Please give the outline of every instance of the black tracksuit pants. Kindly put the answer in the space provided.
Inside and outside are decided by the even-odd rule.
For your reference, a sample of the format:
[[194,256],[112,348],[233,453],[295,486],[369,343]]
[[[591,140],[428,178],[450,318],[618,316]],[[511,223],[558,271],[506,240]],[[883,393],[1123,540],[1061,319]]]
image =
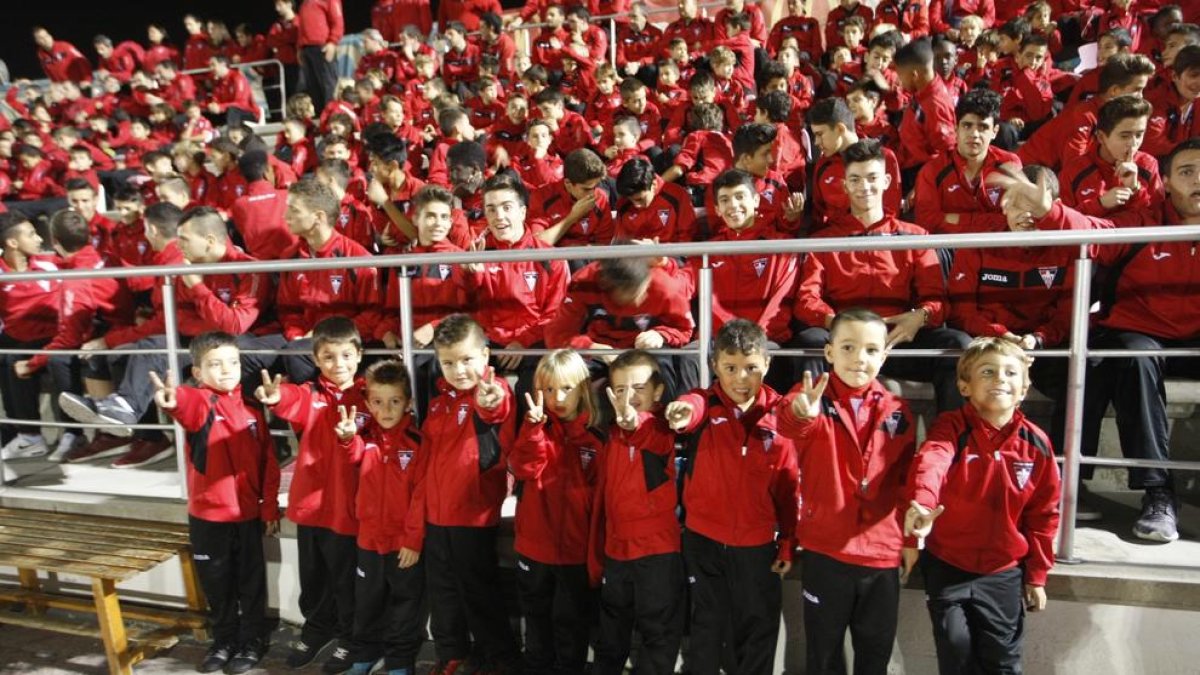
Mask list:
[[236,647],[267,637],[266,616],[267,598],[266,565],[263,547],[264,525],[260,519],[240,522],[215,522],[189,516],[189,535],[198,578],[207,600],[214,643]]
[[682,539],[684,560],[690,586],[691,610],[688,662],[694,675],[718,675],[723,654],[731,650],[737,675],[769,675],[773,672],[779,629],[782,598],[782,579],[770,570],[779,549],[775,543],[751,547],[728,546],[690,530],[685,530]]
[[300,636],[306,644],[319,646],[336,637],[344,647],[351,644],[355,617],[355,581],[358,549],[355,536],[341,535],[328,528],[298,525],[297,534],[300,592],[298,604],[305,621]]
[[406,668],[415,673],[415,659],[425,635],[423,621],[423,599],[426,573],[423,560],[409,568],[401,569],[398,565],[398,555],[396,551],[384,554],[359,548],[357,554],[353,635],[355,640],[350,654],[352,662],[373,662],[383,657],[385,670]]
[[584,672],[589,642],[589,632],[594,605],[586,565],[554,565],[542,563],[523,556],[518,556],[517,585],[524,624],[524,674],[529,675],[570,675]]
[[926,552],[921,557],[920,565],[925,578],[927,603],[932,622],[940,675],[974,675],[979,672],[994,675],[1019,675],[1022,671],[1021,657],[1025,611],[1023,597],[1023,569],[1016,567],[995,574],[979,575],[959,569]]
[[845,563],[815,552],[803,551],[801,555],[805,634],[807,646],[806,661],[808,675],[844,674],[846,670],[844,655],[845,632],[849,629],[854,652],[854,675],[885,675],[892,650],[897,628],[900,585],[898,568],[873,568]]
[[638,675],[673,675],[683,628],[685,605],[684,573],[681,554],[667,553],[623,561],[606,558],[600,598],[599,636],[592,673],[596,675],[621,675],[631,649],[632,633],[636,629],[640,633],[642,641],[634,672]]

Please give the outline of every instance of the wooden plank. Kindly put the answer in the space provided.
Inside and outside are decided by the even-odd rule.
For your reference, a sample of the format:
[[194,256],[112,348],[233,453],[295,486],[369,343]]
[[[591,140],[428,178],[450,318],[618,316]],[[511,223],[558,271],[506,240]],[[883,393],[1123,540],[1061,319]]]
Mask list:
[[132,675],[132,661],[114,581],[110,579],[93,579],[92,584],[96,610],[111,675]]
[[68,539],[9,533],[0,525],[0,544],[61,549],[67,551],[89,554],[113,555],[131,559],[142,560],[151,565],[163,562],[175,556],[173,551],[126,547],[114,542],[102,543],[80,542]]
[[7,554],[33,556],[52,561],[105,565],[115,568],[123,568],[137,572],[147,571],[157,565],[157,561],[149,561],[100,553],[92,554],[74,552],[52,547],[26,546],[0,543],[0,556]]
[[[18,571],[20,586],[27,591],[35,594],[41,591],[40,581],[37,575],[37,570],[28,568],[20,568]],[[37,601],[30,601],[25,603],[29,612],[34,615],[40,615],[44,613],[45,605]]]
[[126,533],[113,533],[93,527],[85,530],[66,528],[52,529],[41,525],[33,527],[26,523],[16,524],[9,522],[0,525],[0,532],[14,536],[70,541],[94,547],[103,546],[109,547],[120,546],[128,548],[172,554],[187,542],[161,541],[154,541]]
[[26,527],[32,529],[42,529],[49,532],[64,531],[95,534],[101,532],[112,535],[138,539],[147,543],[166,544],[182,544],[188,541],[187,525],[173,525],[165,529],[160,524],[151,522],[94,517],[82,517],[50,512],[20,511],[0,508],[0,524]]
[[[195,563],[190,546],[180,552],[179,556],[188,608],[194,613],[204,614],[207,609],[207,602],[199,582]],[[193,636],[199,641],[207,641],[209,635],[202,625],[193,631]]]
[[[10,602],[27,604],[35,602],[49,608],[62,609],[71,611],[95,613],[94,600],[89,596],[77,596],[60,593],[32,592],[0,586],[0,602]],[[183,629],[203,628],[207,622],[206,614],[189,611],[165,609],[142,606],[126,602],[122,604],[123,615],[128,618]]]
[[130,529],[180,534],[187,535],[187,523],[174,523],[155,520],[116,517],[53,511],[4,507],[0,506],[0,520],[7,517],[48,518],[55,522],[69,522],[73,521],[105,524]]
[[22,567],[73,574],[90,577],[102,577],[123,581],[139,574],[139,570],[76,562],[60,561],[27,555],[0,553],[0,565],[22,568]]
[[12,612],[0,612],[0,624],[16,625],[36,629],[100,639],[101,637],[99,628],[91,622],[79,622],[44,616],[37,616]]

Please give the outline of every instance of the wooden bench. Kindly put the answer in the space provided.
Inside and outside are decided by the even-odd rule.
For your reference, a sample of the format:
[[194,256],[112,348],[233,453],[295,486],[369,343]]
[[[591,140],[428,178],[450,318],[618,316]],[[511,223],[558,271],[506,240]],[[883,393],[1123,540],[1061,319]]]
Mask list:
[[[198,639],[206,639],[205,602],[194,566],[186,525],[0,507],[0,566],[17,567],[20,586],[0,585],[0,601],[23,605],[25,612],[0,611],[0,622],[102,639],[112,675],[131,675],[133,665],[155,652],[175,645],[181,632],[193,632]],[[131,605],[122,606],[115,585],[145,572],[178,555],[187,597],[187,612]],[[91,579],[92,597],[42,591],[38,571],[83,576]],[[96,613],[98,625],[47,616],[46,608]],[[156,624],[162,628],[127,636],[124,617]]]

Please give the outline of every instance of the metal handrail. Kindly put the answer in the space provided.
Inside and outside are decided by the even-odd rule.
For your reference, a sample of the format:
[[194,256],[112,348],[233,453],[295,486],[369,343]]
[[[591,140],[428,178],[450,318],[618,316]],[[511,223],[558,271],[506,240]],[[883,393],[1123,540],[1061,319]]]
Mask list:
[[[644,256],[700,256],[698,346],[702,382],[708,382],[707,364],[712,336],[712,271],[708,258],[713,255],[781,254],[819,252],[1016,247],[1077,246],[1070,340],[1067,349],[1045,350],[1045,356],[1070,356],[1068,376],[1066,445],[1064,449],[1058,560],[1073,563],[1079,467],[1083,464],[1200,470],[1200,462],[1163,461],[1080,457],[1086,358],[1090,356],[1195,355],[1198,350],[1088,350],[1088,341],[1091,267],[1090,246],[1155,241],[1200,241],[1200,224],[1100,230],[1021,232],[893,237],[859,237],[640,245],[635,251]],[[449,264],[583,260],[626,257],[634,250],[627,246],[601,246],[449,253],[430,253],[327,259],[302,259],[247,262],[0,274],[0,282],[45,280],[163,276],[163,312],[167,320],[166,351],[173,370],[178,373],[176,358],[180,349],[175,321],[174,275],[189,274],[260,273],[326,269],[379,268]],[[411,278],[398,275],[401,323],[411,326]],[[407,368],[413,369],[412,355],[429,351],[416,349],[411,331],[402,331],[402,350]],[[952,356],[953,350],[904,350],[913,355]],[[181,444],[177,444],[177,469],[181,477],[186,469]],[[779,350],[780,355],[814,355],[815,350]],[[513,350],[513,353],[543,353],[547,350]],[[186,481],[180,480],[181,491],[186,498]],[[183,431],[175,424],[177,438]],[[13,350],[24,354],[35,350]]]
[[[276,58],[247,62],[229,63],[229,67],[243,70],[266,65],[273,65],[277,67],[279,72],[278,85],[280,92],[280,102],[279,113],[281,121],[286,116],[287,92],[286,78],[283,63]],[[212,67],[183,70],[178,72],[184,74],[192,75],[212,72]],[[268,105],[264,114],[264,122],[268,119],[271,111]]]

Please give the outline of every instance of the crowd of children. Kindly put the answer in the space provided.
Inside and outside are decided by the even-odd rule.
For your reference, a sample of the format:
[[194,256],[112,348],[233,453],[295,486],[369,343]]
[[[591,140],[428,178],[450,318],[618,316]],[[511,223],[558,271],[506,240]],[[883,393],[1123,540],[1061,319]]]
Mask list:
[[[1007,667],[1019,656],[1023,607],[1041,608],[1054,531],[1065,403],[1064,362],[1024,354],[1068,343],[1074,251],[1054,247],[711,255],[714,384],[701,382],[695,357],[655,351],[695,347],[701,260],[639,257],[637,244],[1076,229],[1200,223],[1200,11],[1146,0],[1058,3],[840,1],[822,26],[799,0],[772,26],[756,4],[731,0],[711,19],[691,0],[678,0],[678,20],[657,26],[641,2],[527,3],[521,15],[503,19],[497,2],[440,2],[435,40],[427,3],[379,0],[353,79],[333,83],[331,59],[344,29],[339,0],[276,1],[279,19],[265,35],[188,15],[182,54],[152,25],[147,47],[97,36],[98,66],[39,26],[33,34],[50,87],[12,86],[6,99],[17,118],[0,117],[1,348],[41,352],[0,356],[0,387],[7,416],[34,422],[45,369],[63,420],[112,425],[92,435],[67,427],[53,447],[31,427],[3,428],[3,457],[143,466],[172,456],[172,440],[128,425],[156,420],[155,402],[187,430],[191,522],[216,637],[203,669],[245,672],[263,656],[260,535],[277,527],[278,467],[267,426],[289,424],[300,440],[286,516],[297,525],[304,627],[288,663],[309,664],[334,639],[326,671],[412,670],[426,601],[443,674],[475,659],[487,672],[579,673],[593,646],[593,672],[620,673],[637,631],[639,672],[673,672],[683,635],[690,672],[770,672],[779,624],[780,579],[801,549],[809,671],[837,672],[848,629],[860,672],[884,672],[891,651],[901,579],[921,557],[943,673]],[[1103,272],[1091,347],[1200,347],[1194,242],[1092,247]],[[164,288],[154,277],[20,281],[24,271],[590,246],[629,243],[624,258],[388,268],[338,266],[268,275],[235,273],[170,277],[179,334],[196,387],[166,381],[165,343]],[[1168,459],[1164,376],[1198,377],[1197,359],[1133,357],[1089,360],[1082,451],[1095,454],[1104,410],[1115,406],[1127,457]],[[1178,538],[1172,475],[1163,469],[1130,469],[1130,487],[1146,491],[1135,535],[1160,542]],[[495,541],[502,500],[517,494],[516,553],[523,640],[511,630],[498,584]],[[254,131],[264,112],[238,63],[278,57],[293,96],[266,105],[285,112],[273,146]],[[939,417],[918,454],[912,412],[875,380],[879,373],[932,382]],[[1056,409],[1047,435],[1018,412],[1032,375]],[[406,331],[419,351],[411,371],[388,359],[362,366],[364,346],[398,348]],[[1097,66],[1079,75],[1064,69],[1083,42],[1096,42]],[[885,358],[906,348],[963,350],[963,358]],[[770,358],[778,346],[826,350],[823,358]],[[402,274],[411,290],[412,325],[400,324]],[[591,19],[624,11],[612,37]],[[528,31],[529,53],[516,49],[512,30]],[[511,350],[555,349],[541,359]]]

